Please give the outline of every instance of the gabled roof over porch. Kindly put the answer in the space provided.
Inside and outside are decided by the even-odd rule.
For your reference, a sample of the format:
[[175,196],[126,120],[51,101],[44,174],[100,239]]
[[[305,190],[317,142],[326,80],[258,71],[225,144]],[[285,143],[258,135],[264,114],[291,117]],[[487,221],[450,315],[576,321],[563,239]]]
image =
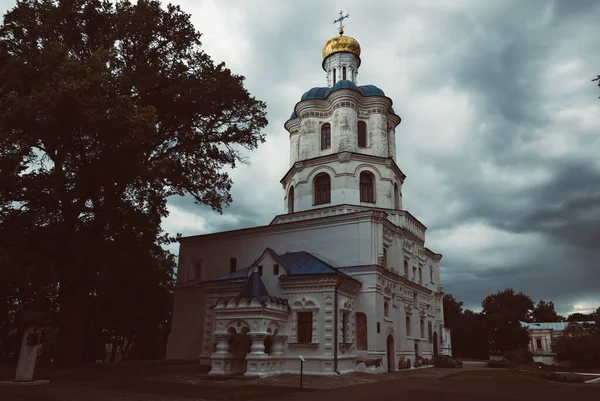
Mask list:
[[280,255],[270,248],[266,248],[262,255],[249,267],[215,278],[211,282],[227,281],[234,282],[244,282],[249,276],[252,268],[258,265],[263,258],[268,254],[279,263],[281,267],[285,270],[285,274],[280,275],[279,279],[283,280],[295,278],[293,276],[312,276],[335,275],[340,276],[362,285],[360,281],[335,268],[308,252],[303,251],[295,252],[290,252]]

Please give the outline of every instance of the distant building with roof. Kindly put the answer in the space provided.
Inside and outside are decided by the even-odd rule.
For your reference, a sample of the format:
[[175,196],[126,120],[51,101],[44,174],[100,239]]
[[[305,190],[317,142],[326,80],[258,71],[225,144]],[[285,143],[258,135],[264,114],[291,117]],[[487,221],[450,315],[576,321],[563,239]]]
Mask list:
[[553,340],[566,334],[567,329],[570,328],[573,332],[585,330],[584,324],[593,324],[593,322],[543,322],[529,323],[520,321],[521,326],[527,329],[531,340],[528,344],[528,349],[533,355],[533,361],[550,365],[557,363],[555,361],[556,354],[552,349],[552,344]]
[[285,127],[290,136],[290,167],[281,181],[285,194],[286,213],[277,216],[266,226],[181,238],[172,325],[167,348],[167,359],[197,358],[211,366],[210,374],[262,376],[283,373],[300,373],[301,356],[305,359],[304,372],[315,374],[331,374],[365,370],[374,372],[395,371],[407,361],[451,353],[449,330],[444,327],[440,262],[442,256],[425,247],[426,226],[402,207],[402,186],[406,177],[396,163],[396,129],[401,120],[392,107],[392,100],[374,85],[357,86],[360,44],[340,31],[340,35],[328,41],[323,50],[323,68],[326,73],[327,87],[314,87],[302,95]]

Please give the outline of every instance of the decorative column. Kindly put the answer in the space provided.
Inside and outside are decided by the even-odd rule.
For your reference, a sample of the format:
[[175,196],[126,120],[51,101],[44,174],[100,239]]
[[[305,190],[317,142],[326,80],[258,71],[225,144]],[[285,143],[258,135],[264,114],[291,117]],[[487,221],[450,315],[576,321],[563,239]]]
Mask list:
[[249,355],[262,356],[266,355],[264,352],[265,349],[264,344],[266,337],[270,335],[269,333],[257,332],[250,332],[249,334],[252,340],[251,351]]
[[272,342],[271,349],[272,351],[270,355],[275,356],[280,356],[284,354],[284,344],[285,338],[288,336],[279,334],[277,335],[273,335],[271,336]]
[[267,375],[272,370],[268,360],[270,356],[264,353],[265,348],[264,346],[264,342],[269,333],[263,332],[250,332],[247,334],[251,337],[252,343],[250,353],[246,355],[247,367],[245,376],[255,376],[257,377]]
[[211,368],[210,375],[225,375],[233,373],[232,365],[232,361],[234,357],[229,351],[229,340],[232,334],[228,333],[214,333],[216,340],[217,338],[216,352],[211,355]]

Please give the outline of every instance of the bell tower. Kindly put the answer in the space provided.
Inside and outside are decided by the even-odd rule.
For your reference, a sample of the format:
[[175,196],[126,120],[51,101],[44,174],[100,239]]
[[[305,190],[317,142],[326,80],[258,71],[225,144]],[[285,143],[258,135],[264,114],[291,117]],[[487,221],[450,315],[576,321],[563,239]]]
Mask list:
[[339,205],[351,205],[399,210],[403,207],[401,187],[405,177],[396,164],[396,149],[395,130],[401,120],[392,107],[392,100],[379,88],[373,85],[357,86],[357,80],[361,49],[360,45],[356,39],[344,35],[342,21],[350,16],[340,12],[340,17],[333,22],[339,24],[338,31],[339,35],[327,41],[322,51],[323,60],[322,67],[326,73],[327,87],[313,87],[302,95],[285,127],[290,135],[290,168],[281,181],[286,192],[285,203],[287,214]]

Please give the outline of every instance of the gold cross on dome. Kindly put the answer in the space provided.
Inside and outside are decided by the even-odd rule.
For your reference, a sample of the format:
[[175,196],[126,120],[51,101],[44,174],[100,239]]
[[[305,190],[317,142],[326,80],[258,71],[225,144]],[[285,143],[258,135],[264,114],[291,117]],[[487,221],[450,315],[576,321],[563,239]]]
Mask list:
[[341,35],[342,33],[343,35],[343,30],[344,26],[342,23],[343,20],[349,17],[349,16],[348,12],[344,17],[343,13],[343,11],[342,9],[339,13],[340,17],[332,22],[335,24],[339,22],[339,26],[338,29]]

